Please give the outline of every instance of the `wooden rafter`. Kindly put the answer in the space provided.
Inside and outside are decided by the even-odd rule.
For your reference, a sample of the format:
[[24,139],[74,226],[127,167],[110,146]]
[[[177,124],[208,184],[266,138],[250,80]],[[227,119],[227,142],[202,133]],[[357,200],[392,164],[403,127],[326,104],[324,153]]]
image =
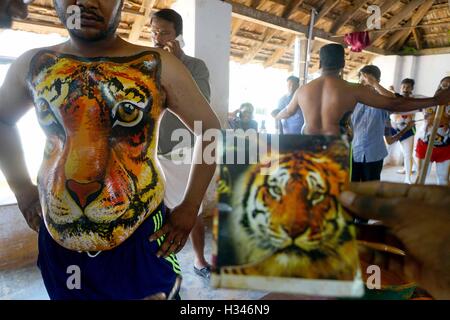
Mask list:
[[236,34],[240,29],[244,21],[240,19],[236,19],[233,24],[231,31],[231,37],[235,36]]
[[400,12],[392,17],[383,27],[382,31],[375,33],[373,37],[372,38],[372,44],[373,44],[378,40],[388,33],[389,33],[389,29],[394,27],[396,26],[402,21],[406,19],[411,16],[413,11],[419,6],[425,2],[425,0],[412,0],[411,2],[404,6]]
[[426,0],[420,7],[417,12],[413,14],[410,21],[411,29],[402,30],[398,31],[391,36],[387,45],[387,48],[391,48],[398,42],[397,48],[400,48],[404,44],[415,27],[421,22],[424,17],[429,11],[433,4],[434,0]]
[[[233,16],[254,23],[286,32],[298,34],[307,34],[309,27],[291,20],[286,19],[268,12],[257,10],[230,0],[223,0],[226,2],[232,4]],[[321,39],[326,42],[337,42],[345,45],[343,39],[339,38],[333,38],[331,34],[316,28],[314,30],[314,36]],[[384,55],[388,52],[379,48],[373,47],[364,51]]]
[[263,40],[258,44],[252,48],[244,58],[242,63],[247,63],[253,60],[258,53],[273,37],[276,34],[277,30],[271,28],[267,28],[264,33]]
[[258,9],[261,4],[262,4],[263,0],[251,0],[250,7],[256,9]]
[[316,18],[315,26],[317,26],[323,19],[323,18],[335,8],[339,2],[338,0],[327,0],[324,4],[320,9],[318,14]]
[[417,50],[421,50],[422,48],[422,40],[421,31],[419,29],[413,28],[412,32],[416,45]]
[[132,26],[130,34],[128,40],[131,42],[135,42],[139,40],[142,31],[145,25],[150,18],[151,13],[154,6],[156,2],[156,0],[143,0],[142,7],[141,5],[140,12],[145,14],[143,15],[145,16],[139,16],[135,18],[135,21]]
[[270,67],[277,63],[285,53],[291,49],[295,42],[295,40],[297,36],[294,34],[290,34],[286,42],[286,45],[282,48],[278,48],[270,58],[264,63],[264,67]]
[[292,0],[290,1],[289,1],[283,10],[283,11],[281,16],[286,19],[290,19],[289,18],[297,9],[304,1],[305,0]]
[[352,6],[345,11],[345,12],[333,25],[330,31],[332,34],[336,34],[357,12],[366,4],[367,0],[356,0]]
[[[398,0],[386,0],[388,1],[384,1],[380,8],[381,16],[385,15],[388,12],[398,3]],[[364,19],[360,24],[356,26],[355,30],[358,31],[363,31],[367,30],[367,19]]]

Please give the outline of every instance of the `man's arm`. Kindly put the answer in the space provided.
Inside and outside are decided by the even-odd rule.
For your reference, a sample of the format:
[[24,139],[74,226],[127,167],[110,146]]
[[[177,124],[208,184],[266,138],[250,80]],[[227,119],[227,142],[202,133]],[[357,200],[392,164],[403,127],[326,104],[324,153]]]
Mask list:
[[385,137],[386,141],[389,145],[391,145],[396,142],[400,140],[400,139],[403,135],[414,127],[414,122],[412,121],[408,123],[407,126],[398,133],[394,135],[391,135],[390,127],[386,127],[385,133]]
[[16,123],[32,106],[32,101],[26,86],[26,80],[30,58],[33,52],[28,52],[20,57],[12,64],[6,77],[3,85],[0,89],[0,143],[1,147],[0,158],[0,168],[4,174],[10,187],[14,193],[17,199],[19,207],[31,229],[37,230],[40,222],[39,215],[41,214],[37,189],[33,184],[29,176],[25,161],[20,138]]
[[[197,137],[194,149],[194,154],[193,163],[184,199],[180,205],[170,214],[168,221],[158,232],[151,236],[151,240],[156,239],[165,234],[166,238],[157,255],[166,256],[182,249],[196,220],[198,211],[208,186],[213,176],[216,169],[216,159],[211,159],[210,165],[204,162],[203,155],[206,148],[211,149],[217,142],[204,143],[201,137]],[[162,75],[161,80],[167,96],[167,105],[170,110],[179,117],[182,122],[192,131],[194,131],[194,122],[200,122],[202,126],[202,130],[201,134],[210,129],[220,129],[220,123],[216,115],[209,105],[207,101],[200,91],[187,68],[177,59],[172,55],[161,51],[162,65]]]
[[204,61],[200,60],[196,60],[196,66],[193,72],[191,72],[195,82],[202,93],[208,102],[212,101],[211,100],[210,74],[208,69]]
[[450,102],[450,89],[432,98],[417,99],[400,97],[389,97],[379,94],[369,87],[358,85],[353,87],[356,101],[376,108],[383,109],[393,112],[403,112],[416,110]]
[[294,115],[295,115],[299,106],[299,93],[300,89],[297,89],[297,90],[294,95],[289,104],[289,105],[276,115],[275,120],[280,120],[289,118]]
[[395,93],[391,91],[388,90],[382,86],[381,85],[375,78],[375,77],[369,74],[362,73],[367,83],[371,86],[380,94],[387,97],[396,97]]

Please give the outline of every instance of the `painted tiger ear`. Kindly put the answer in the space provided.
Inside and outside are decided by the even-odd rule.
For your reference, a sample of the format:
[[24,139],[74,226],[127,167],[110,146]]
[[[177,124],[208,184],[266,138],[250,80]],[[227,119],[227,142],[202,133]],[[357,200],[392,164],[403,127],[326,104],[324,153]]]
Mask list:
[[160,57],[158,53],[154,52],[147,52],[135,60],[134,60],[129,63],[131,67],[140,71],[144,74],[155,78],[159,77],[161,70],[161,66]]
[[331,154],[333,158],[337,160],[339,162],[345,163],[347,166],[349,163],[350,153],[350,149],[348,143],[345,141],[341,139],[335,139],[329,143],[326,153]]
[[33,57],[30,63],[30,73],[31,79],[33,82],[35,78],[39,76],[39,74],[45,70],[49,67],[55,64],[57,58],[55,54],[47,51],[40,51]]

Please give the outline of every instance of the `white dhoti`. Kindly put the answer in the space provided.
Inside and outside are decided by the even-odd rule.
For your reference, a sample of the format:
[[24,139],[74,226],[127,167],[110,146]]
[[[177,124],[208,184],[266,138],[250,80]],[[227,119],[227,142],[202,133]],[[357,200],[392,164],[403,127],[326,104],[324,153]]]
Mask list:
[[[182,148],[163,155],[157,155],[162,168],[166,184],[164,203],[170,210],[177,206],[183,201],[188,184],[189,174],[192,166],[193,152],[193,148]],[[215,193],[216,187],[215,179],[213,179],[208,188],[204,198],[199,212],[208,211],[214,207],[215,207]]]

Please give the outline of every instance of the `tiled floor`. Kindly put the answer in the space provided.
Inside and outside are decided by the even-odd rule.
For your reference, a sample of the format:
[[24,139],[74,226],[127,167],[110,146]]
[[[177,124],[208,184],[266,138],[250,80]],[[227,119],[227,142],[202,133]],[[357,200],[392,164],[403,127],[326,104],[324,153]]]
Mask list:
[[[184,250],[178,255],[183,272],[183,281],[181,293],[182,298],[186,300],[196,299],[203,300],[213,300],[222,299],[226,300],[255,299],[260,299],[267,293],[258,292],[231,290],[215,290],[209,287],[208,283],[194,273],[192,267],[193,253],[191,244],[188,242]],[[0,271],[0,300],[11,299],[28,299],[32,300],[39,299],[48,299],[40,274],[37,268],[33,266],[29,266],[25,268],[8,271]],[[382,180],[386,181],[403,182],[404,176],[396,173],[399,167],[386,167],[382,174]],[[209,227],[207,231],[206,248],[206,255],[208,258],[211,254],[211,233]],[[428,183],[435,183],[435,175],[433,170]]]

